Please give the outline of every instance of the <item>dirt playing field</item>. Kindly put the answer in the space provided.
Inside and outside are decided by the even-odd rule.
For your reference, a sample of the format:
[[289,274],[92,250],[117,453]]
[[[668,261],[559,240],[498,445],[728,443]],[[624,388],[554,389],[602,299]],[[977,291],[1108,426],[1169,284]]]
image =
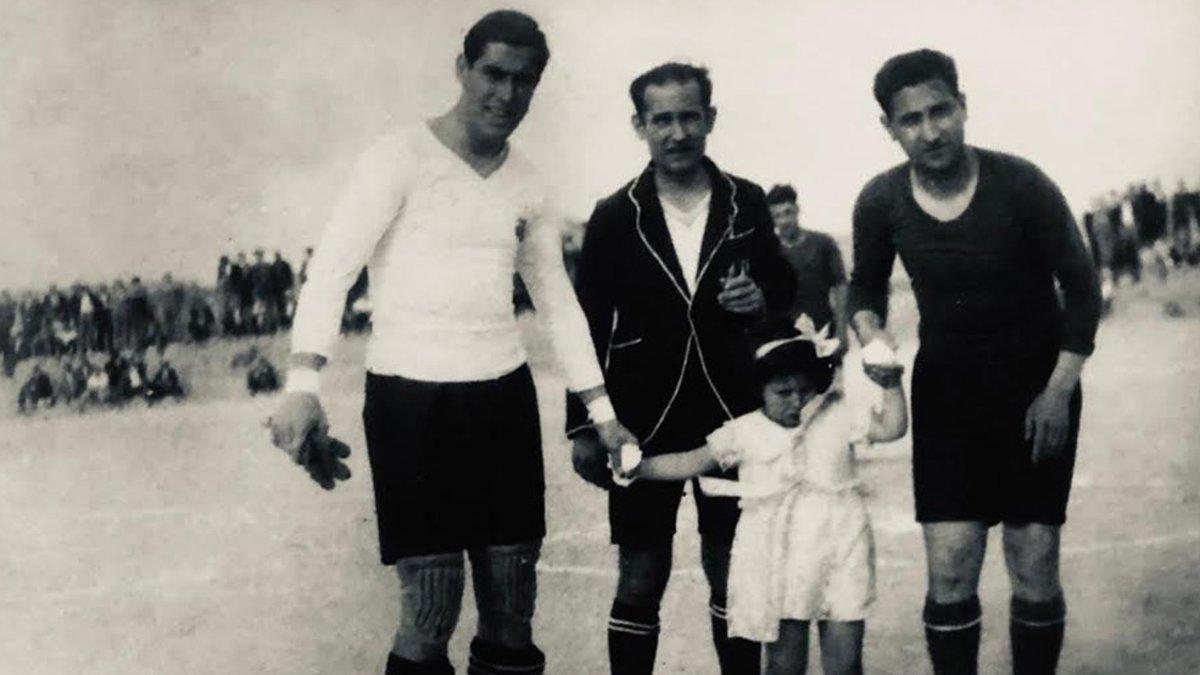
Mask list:
[[[379,566],[360,416],[362,339],[344,341],[325,386],[334,432],[352,445],[354,478],[333,492],[323,492],[269,444],[260,423],[274,404],[271,398],[250,399],[227,362],[236,345],[216,345],[198,353],[174,355],[197,394],[189,404],[77,415],[53,411],[30,419],[4,415],[0,448],[0,673],[381,674],[397,609],[397,588],[389,569]],[[1098,348],[1085,373],[1084,423],[1062,562],[1070,619],[1061,673],[1198,673],[1200,665],[1200,274],[1189,273],[1123,290],[1098,339]],[[615,577],[614,552],[608,544],[604,495],[573,476],[561,427],[561,380],[541,357],[535,359],[546,440],[549,532],[540,569],[536,636],[547,654],[549,674],[606,673],[605,624]],[[879,550],[879,599],[868,625],[866,661],[870,673],[928,673],[919,614],[924,590],[921,536],[913,521],[906,442],[864,456]],[[699,570],[694,508],[684,503],[676,546],[676,571],[664,602],[658,673],[714,673],[716,669],[709,636],[706,587]],[[1007,673],[1007,585],[995,532],[980,594],[986,608],[981,672]],[[451,655],[462,671],[474,619],[469,597]],[[6,411],[15,408],[11,383],[4,385]],[[1175,301],[1185,316],[1167,316],[1166,301]],[[536,330],[530,332],[534,355],[543,353]],[[279,341],[267,346],[274,355],[284,351]]]

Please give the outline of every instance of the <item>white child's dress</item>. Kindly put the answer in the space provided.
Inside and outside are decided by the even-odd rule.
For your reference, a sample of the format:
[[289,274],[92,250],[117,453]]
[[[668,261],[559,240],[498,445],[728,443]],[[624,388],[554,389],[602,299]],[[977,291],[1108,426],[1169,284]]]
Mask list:
[[784,428],[757,411],[728,422],[709,436],[707,444],[723,467],[739,466],[740,517],[732,549],[728,587],[728,634],[766,643],[776,641],[781,619],[850,621],[863,619],[875,595],[874,544],[864,497],[854,467],[851,440],[862,434],[841,394],[830,393],[807,404],[798,428]]

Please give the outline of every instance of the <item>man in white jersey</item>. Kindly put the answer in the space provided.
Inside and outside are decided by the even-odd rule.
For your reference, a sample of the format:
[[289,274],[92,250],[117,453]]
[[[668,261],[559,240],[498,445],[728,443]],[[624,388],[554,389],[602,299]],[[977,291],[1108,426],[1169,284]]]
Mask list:
[[323,434],[327,424],[318,396],[318,374],[337,336],[345,294],[365,263],[369,269],[373,307],[373,333],[368,348],[364,422],[373,481],[382,563],[396,566],[401,586],[401,620],[388,660],[386,673],[454,673],[445,648],[458,619],[464,585],[464,551],[470,556],[479,621],[467,673],[542,673],[545,659],[530,634],[536,587],[535,566],[544,533],[544,484],[537,402],[512,306],[512,274],[519,272],[547,326],[570,388],[584,400],[610,451],[634,439],[614,418],[584,318],[563,268],[560,233],[547,211],[535,170],[507,141],[525,114],[550,53],[534,19],[512,10],[487,14],[469,30],[456,66],[462,94],[453,109],[438,118],[385,135],[362,155],[311,262],[296,313],[286,397],[271,420],[273,442],[296,457],[309,433]]

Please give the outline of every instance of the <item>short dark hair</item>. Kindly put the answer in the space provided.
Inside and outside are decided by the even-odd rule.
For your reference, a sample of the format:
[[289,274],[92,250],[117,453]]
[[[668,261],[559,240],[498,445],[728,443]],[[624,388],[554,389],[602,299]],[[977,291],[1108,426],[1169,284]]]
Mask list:
[[529,15],[513,10],[497,10],[487,14],[480,19],[468,30],[463,42],[463,53],[468,65],[472,65],[484,52],[489,43],[502,43],[516,47],[532,48],[537,54],[538,73],[545,68],[550,55],[545,35],[540,29],[538,23]]
[[949,86],[954,95],[959,95],[957,70],[953,59],[944,53],[929,49],[922,49],[894,56],[887,60],[876,74],[873,87],[874,97],[885,113],[890,116],[891,101],[895,94],[906,87],[912,86],[931,80],[940,80]]
[[796,203],[798,200],[798,196],[794,188],[789,184],[777,184],[770,189],[766,196],[768,206],[783,203]]
[[651,85],[661,86],[670,82],[685,84],[695,81],[699,86],[703,105],[707,108],[711,106],[712,85],[707,68],[675,62],[669,62],[658,66],[638,76],[630,85],[629,92],[637,114],[641,115],[645,110],[644,94],[647,87]]
[[832,384],[837,364],[835,358],[818,356],[815,346],[810,340],[795,340],[776,347],[760,357],[753,352],[770,341],[797,337],[798,333],[789,316],[773,314],[764,318],[747,332],[748,343],[752,352],[754,377],[761,388],[773,379],[789,375],[800,374],[820,393],[825,392]]

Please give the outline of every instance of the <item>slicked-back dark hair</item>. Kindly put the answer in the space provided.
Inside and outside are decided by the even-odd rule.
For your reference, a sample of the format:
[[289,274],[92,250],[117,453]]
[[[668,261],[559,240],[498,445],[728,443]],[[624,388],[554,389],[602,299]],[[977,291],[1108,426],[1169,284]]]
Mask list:
[[884,112],[890,117],[892,97],[902,89],[932,80],[940,80],[949,86],[955,96],[959,96],[958,76],[954,60],[949,56],[939,51],[928,49],[922,49],[893,56],[885,62],[875,76],[873,88],[874,97]]
[[488,43],[501,43],[517,47],[525,47],[534,49],[538,57],[538,69],[539,73],[543,70],[550,56],[546,38],[536,21],[528,15],[514,10],[498,10],[486,14],[471,27],[464,38],[463,53],[468,65],[472,65],[484,52]]
[[659,86],[672,82],[680,84],[686,84],[694,81],[698,83],[700,90],[702,103],[706,109],[711,106],[712,85],[707,68],[676,62],[669,62],[658,66],[638,76],[630,85],[629,92],[636,111],[639,116],[644,112],[645,107],[644,94],[647,87],[651,85]]
[[798,203],[798,196],[794,188],[789,184],[777,184],[770,189],[766,196],[768,206],[784,203]]

